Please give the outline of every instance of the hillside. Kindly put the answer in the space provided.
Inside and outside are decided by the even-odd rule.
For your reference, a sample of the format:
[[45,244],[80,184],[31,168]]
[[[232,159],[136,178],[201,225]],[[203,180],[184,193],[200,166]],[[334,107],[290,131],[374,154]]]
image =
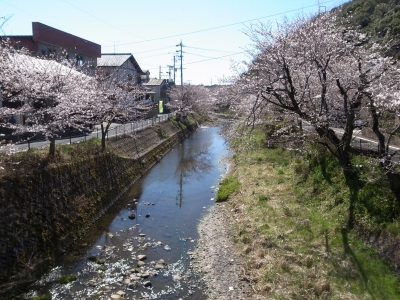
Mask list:
[[400,0],[354,0],[343,5],[343,10],[341,14],[342,17],[348,17],[352,15],[350,19],[350,24],[359,28],[364,32],[371,36],[372,41],[383,42],[387,42],[391,41],[390,43],[392,47],[386,54],[398,58],[400,54]]

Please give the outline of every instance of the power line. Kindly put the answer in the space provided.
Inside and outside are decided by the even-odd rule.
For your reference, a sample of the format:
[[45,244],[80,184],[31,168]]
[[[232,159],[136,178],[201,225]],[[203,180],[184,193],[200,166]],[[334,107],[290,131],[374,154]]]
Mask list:
[[135,52],[135,57],[139,59],[141,59],[153,57],[165,55],[169,55],[166,53],[156,54],[154,55],[142,57],[138,56],[137,57]]
[[3,0],[0,0],[1,1],[4,3],[8,4],[8,5],[13,7],[27,14],[28,15],[29,15],[35,18],[39,18],[38,17],[30,13],[23,10],[18,7]]
[[[112,27],[121,31],[129,34],[133,36],[134,37],[141,38],[143,37],[136,36],[131,33],[112,24],[102,19],[101,19],[94,15],[86,11],[71,3],[65,0],[61,0],[64,2],[68,4],[78,10],[100,21]],[[117,44],[116,44],[117,46],[119,45]],[[114,45],[113,45],[114,47],[116,46]]]
[[322,2],[318,4],[311,5],[304,7],[283,12],[257,18],[238,22],[233,23],[205,29],[190,32],[161,37],[150,39],[133,42],[126,43],[120,44],[118,45],[126,45],[135,44],[153,41],[165,39],[169,38],[182,36],[199,33],[214,30],[233,26],[245,23],[256,21],[267,18],[269,18],[293,12],[298,11],[309,8],[314,7],[318,5],[329,3],[338,0],[327,0],[329,1]]
[[206,58],[213,59],[214,59],[214,57],[206,56],[192,53],[188,52],[184,52],[184,53],[192,55]]
[[[153,52],[161,50],[170,49],[175,47],[173,46],[169,46],[167,47],[161,48],[150,50],[143,51],[139,52],[135,52],[135,54],[145,53],[149,52]],[[108,46],[103,46],[106,47]],[[109,45],[108,47],[110,47]]]
[[197,47],[185,46],[188,48],[202,50],[209,51],[218,52],[233,53],[235,52],[232,51],[225,51],[212,49],[202,48]]
[[223,56],[212,58],[204,60],[188,63],[186,63],[186,65],[190,64],[194,64],[207,61],[219,59],[226,57],[232,56],[240,54],[246,53],[246,51],[241,51],[243,52],[238,52],[236,53]]

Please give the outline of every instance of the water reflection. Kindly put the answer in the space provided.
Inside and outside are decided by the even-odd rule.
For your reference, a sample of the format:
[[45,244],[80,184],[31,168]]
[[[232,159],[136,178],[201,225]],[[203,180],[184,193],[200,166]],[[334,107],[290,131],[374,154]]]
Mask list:
[[[195,249],[197,235],[197,223],[201,216],[213,203],[212,199],[215,195],[215,189],[226,167],[223,163],[223,158],[229,155],[225,141],[219,134],[219,127],[199,128],[188,140],[173,149],[151,170],[126,193],[125,197],[116,203],[87,234],[76,248],[71,250],[70,255],[62,264],[36,283],[24,299],[30,299],[42,292],[52,294],[52,299],[121,299],[184,299],[201,300],[206,298],[202,291],[201,283],[189,266],[191,257],[187,254]],[[58,283],[57,278],[67,275],[76,275],[78,279],[66,285]],[[141,255],[146,255],[147,259],[141,259]],[[136,218],[130,218],[134,214]]]
[[183,185],[189,181],[193,177],[198,180],[201,180],[205,175],[209,173],[212,167],[213,167],[212,162],[210,149],[211,143],[208,142],[198,146],[196,148],[192,147],[187,148],[183,147],[182,157],[176,169],[175,174],[175,178],[178,179],[179,189],[177,197],[177,206],[182,207],[183,195]]

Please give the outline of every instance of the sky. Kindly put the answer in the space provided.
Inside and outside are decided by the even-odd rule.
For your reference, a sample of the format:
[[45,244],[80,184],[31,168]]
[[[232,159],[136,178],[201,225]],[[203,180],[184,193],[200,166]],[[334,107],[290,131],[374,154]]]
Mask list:
[[0,30],[0,35],[32,35],[32,22],[39,22],[101,45],[102,53],[132,53],[142,70],[149,70],[151,78],[174,78],[173,66],[175,57],[175,79],[177,84],[181,83],[180,62],[180,46],[182,42],[183,59],[182,74],[184,84],[217,84],[223,79],[235,74],[233,66],[240,62],[250,60],[246,50],[251,49],[252,42],[245,33],[252,24],[282,21],[283,17],[293,18],[299,15],[307,15],[339,6],[349,0],[200,0],[140,0],[0,0],[0,16],[9,19]]

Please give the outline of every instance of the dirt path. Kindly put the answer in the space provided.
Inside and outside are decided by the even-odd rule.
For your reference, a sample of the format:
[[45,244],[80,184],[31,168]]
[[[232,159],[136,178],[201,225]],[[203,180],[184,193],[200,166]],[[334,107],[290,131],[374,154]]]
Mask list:
[[217,300],[234,299],[258,299],[251,296],[252,290],[248,282],[243,279],[240,257],[235,251],[235,245],[232,240],[232,236],[230,231],[231,225],[229,224],[230,214],[225,204],[216,203],[201,221],[198,228],[200,237],[199,236],[198,245],[192,256],[193,260],[192,265],[195,271],[201,273],[206,287],[206,293],[209,299]]

